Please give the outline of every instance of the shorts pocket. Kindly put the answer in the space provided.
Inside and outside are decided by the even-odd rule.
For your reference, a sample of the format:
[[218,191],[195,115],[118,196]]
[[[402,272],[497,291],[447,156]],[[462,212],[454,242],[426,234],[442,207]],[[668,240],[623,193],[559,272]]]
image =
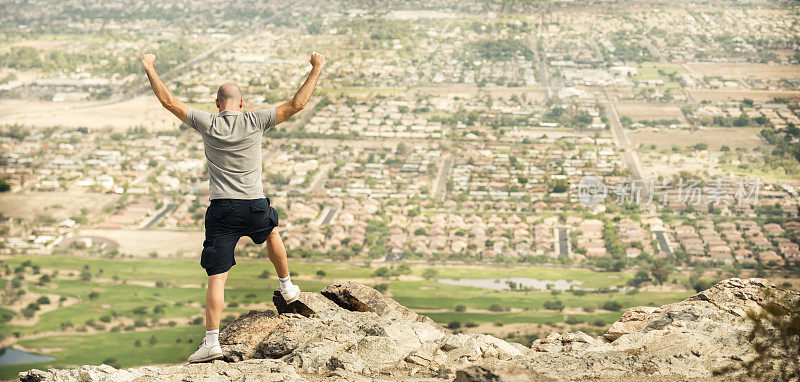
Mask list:
[[250,206],[251,212],[258,213],[262,212],[266,212],[270,209],[269,203],[267,199],[258,199],[253,202],[252,202]]
[[277,227],[279,222],[279,217],[277,212],[274,208],[270,207],[269,208],[269,218],[271,221],[273,225]]
[[211,268],[213,264],[214,250],[214,243],[209,240],[205,240],[203,243],[204,248],[203,248],[200,261],[201,267],[207,270]]
[[234,208],[234,206],[232,205],[213,205],[210,212],[212,216],[216,219],[220,219],[231,212]]

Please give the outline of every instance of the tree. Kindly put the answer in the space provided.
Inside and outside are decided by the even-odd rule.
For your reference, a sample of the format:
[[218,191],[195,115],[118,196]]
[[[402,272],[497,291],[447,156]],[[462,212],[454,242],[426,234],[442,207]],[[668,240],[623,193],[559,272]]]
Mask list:
[[639,287],[644,283],[651,280],[651,279],[648,272],[644,270],[639,270],[632,279],[628,281],[628,284],[632,286],[637,288]]
[[656,259],[653,263],[651,270],[651,275],[652,273],[654,279],[660,284],[662,284],[667,281],[670,273],[671,272],[667,265],[663,259]]
[[388,268],[386,267],[380,267],[380,268],[376,270],[373,274],[374,276],[381,277],[388,277],[390,276],[390,272]]
[[438,270],[429,268],[430,269],[425,269],[422,273],[422,277],[428,280],[435,278],[438,276]]

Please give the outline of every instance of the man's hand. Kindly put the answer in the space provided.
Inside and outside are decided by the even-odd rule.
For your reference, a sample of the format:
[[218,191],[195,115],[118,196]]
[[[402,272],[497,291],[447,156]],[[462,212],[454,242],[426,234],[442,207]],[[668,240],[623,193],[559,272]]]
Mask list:
[[313,52],[311,55],[310,62],[313,68],[320,69],[324,66],[325,62],[325,59],[323,55],[317,52]]
[[154,68],[155,60],[155,55],[150,53],[147,53],[142,56],[141,60],[142,64],[145,69]]
[[160,78],[154,67],[155,61],[155,54],[147,53],[142,56],[141,61],[151,85],[152,89],[164,108],[165,108],[177,117],[183,122],[188,124],[187,120],[188,110],[188,106],[175,98]]
[[325,59],[323,55],[317,52],[312,52],[310,60],[312,68],[307,79],[295,95],[292,100],[286,102],[276,107],[276,124],[279,124],[305,108],[313,92],[323,67],[325,63]]

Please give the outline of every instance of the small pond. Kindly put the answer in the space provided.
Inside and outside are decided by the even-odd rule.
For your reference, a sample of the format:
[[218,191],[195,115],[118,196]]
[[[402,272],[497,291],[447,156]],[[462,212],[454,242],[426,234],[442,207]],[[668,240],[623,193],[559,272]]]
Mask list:
[[20,364],[34,363],[52,361],[56,359],[53,357],[35,354],[9,348],[5,348],[0,350],[0,366]]

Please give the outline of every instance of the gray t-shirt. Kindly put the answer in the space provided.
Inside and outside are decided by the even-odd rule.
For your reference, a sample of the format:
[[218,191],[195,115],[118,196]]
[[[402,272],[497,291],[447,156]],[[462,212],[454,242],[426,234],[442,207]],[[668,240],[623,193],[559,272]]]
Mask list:
[[276,124],[276,108],[262,109],[254,112],[226,111],[215,114],[189,108],[187,115],[187,124],[202,135],[210,178],[210,199],[257,199],[265,197],[261,180],[262,168],[261,144],[263,133]]

